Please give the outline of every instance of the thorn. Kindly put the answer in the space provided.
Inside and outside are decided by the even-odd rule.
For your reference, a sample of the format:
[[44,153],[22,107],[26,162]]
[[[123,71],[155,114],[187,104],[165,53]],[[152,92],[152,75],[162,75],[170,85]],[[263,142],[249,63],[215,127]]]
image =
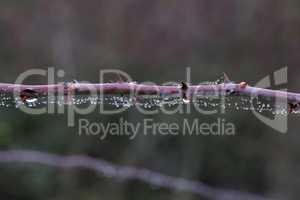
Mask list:
[[123,77],[118,73],[117,75],[118,79],[117,79],[119,83],[123,83],[125,81],[121,78]]
[[239,83],[239,85],[241,89],[245,89],[248,85],[248,83],[246,82],[243,82]]
[[187,83],[183,82],[181,82],[181,87],[180,88],[184,91],[185,91],[189,88],[188,87]]
[[223,72],[224,83],[226,84],[231,83],[230,79],[229,78],[225,72]]

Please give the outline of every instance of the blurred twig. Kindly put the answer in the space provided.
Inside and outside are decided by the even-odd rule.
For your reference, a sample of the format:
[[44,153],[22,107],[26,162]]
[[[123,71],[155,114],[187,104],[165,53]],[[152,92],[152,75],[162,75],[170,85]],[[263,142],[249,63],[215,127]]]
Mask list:
[[97,159],[82,155],[62,156],[43,152],[22,150],[12,150],[8,151],[0,151],[0,163],[10,163],[15,162],[24,163],[39,164],[53,167],[66,168],[83,168],[92,170],[106,177],[113,178],[120,180],[138,180],[155,186],[177,191],[182,191],[194,193],[209,199],[222,200],[267,200],[267,198],[253,194],[231,190],[211,187],[199,182],[169,176],[145,169],[116,165],[100,159]]

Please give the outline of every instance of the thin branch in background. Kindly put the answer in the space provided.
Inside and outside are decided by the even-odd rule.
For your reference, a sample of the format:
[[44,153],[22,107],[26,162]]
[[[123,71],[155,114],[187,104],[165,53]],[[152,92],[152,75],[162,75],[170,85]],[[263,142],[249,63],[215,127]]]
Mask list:
[[203,183],[185,179],[168,176],[163,174],[145,169],[117,165],[103,160],[81,155],[62,156],[53,154],[36,151],[20,150],[11,150],[9,151],[0,151],[0,163],[22,163],[39,164],[47,166],[67,169],[74,168],[82,168],[94,171],[103,176],[120,180],[130,181],[131,180],[137,180],[157,187],[164,188],[176,191],[183,191],[193,193],[209,199],[222,200],[267,200],[267,198],[257,195],[249,193],[226,189],[216,188],[211,187]]

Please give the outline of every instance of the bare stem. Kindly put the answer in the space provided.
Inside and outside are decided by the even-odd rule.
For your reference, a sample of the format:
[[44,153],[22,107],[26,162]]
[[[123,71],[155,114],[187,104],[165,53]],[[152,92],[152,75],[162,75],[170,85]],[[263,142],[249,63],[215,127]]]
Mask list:
[[173,177],[156,172],[145,169],[117,165],[103,160],[81,155],[63,156],[47,153],[37,151],[19,150],[11,150],[9,151],[0,151],[0,163],[19,163],[38,164],[52,167],[56,167],[65,169],[76,168],[82,168],[94,171],[100,175],[110,178],[127,181],[132,180],[137,180],[157,187],[164,188],[176,191],[182,191],[194,193],[209,199],[224,200],[267,200],[267,198],[258,195],[226,189],[216,188],[211,187],[203,183],[185,179]]
[[67,95],[68,94],[96,94],[114,94],[119,95],[123,94],[144,95],[158,95],[162,96],[175,95],[179,95],[185,98],[191,98],[195,95],[221,94],[232,95],[246,95],[252,97],[257,97],[259,96],[279,99],[294,104],[300,104],[300,93],[295,93],[277,90],[266,89],[248,86],[243,82],[239,84],[230,83],[211,85],[192,85],[188,86],[185,82],[178,86],[144,85],[146,84],[128,83],[123,82],[121,83],[104,83],[98,84],[76,83],[59,84],[49,85],[27,85],[5,84],[0,84],[0,93],[9,93],[20,92],[18,93],[26,92],[33,93],[36,95],[45,95],[51,93]]

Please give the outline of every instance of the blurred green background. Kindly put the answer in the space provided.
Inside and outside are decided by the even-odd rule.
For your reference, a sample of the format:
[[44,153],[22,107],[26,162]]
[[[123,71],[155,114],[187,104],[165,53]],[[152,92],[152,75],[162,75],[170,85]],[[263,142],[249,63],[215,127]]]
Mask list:
[[[99,82],[99,69],[119,69],[128,73],[135,81],[152,81],[156,83],[185,80],[185,67],[191,67],[193,83],[216,79],[222,72],[226,72],[235,81],[247,81],[253,85],[266,76],[283,67],[288,65],[288,90],[300,92],[299,80],[300,24],[300,2],[296,0],[239,0],[216,1],[207,0],[195,1],[160,0],[156,1],[125,0],[117,1],[92,0],[88,1],[45,0],[35,1],[0,0],[0,82],[8,83],[13,82],[24,71],[34,68],[46,69],[50,66],[66,71],[66,80],[74,79],[95,82]],[[249,112],[236,112],[226,114],[225,118],[236,125],[236,135],[232,137],[200,136],[145,136],[141,133],[134,141],[124,137],[112,136],[103,141],[93,136],[78,137],[78,127],[68,129],[66,115],[46,115],[32,116],[12,108],[0,108],[0,150],[13,149],[27,149],[51,152],[63,155],[74,154],[83,154],[107,160],[120,165],[142,167],[160,172],[168,175],[201,181],[211,186],[255,193],[280,199],[297,199],[300,194],[300,155],[299,116],[293,115],[289,117],[289,134],[282,134],[265,125]],[[64,199],[202,199],[194,194],[155,188],[140,182],[119,182],[113,179],[96,176],[94,172],[86,170],[63,170],[34,165],[0,164],[0,198],[13,200]],[[117,122],[122,117],[132,122],[140,122],[146,117],[133,108],[121,114],[111,115],[102,115],[96,112],[84,117],[97,122]],[[157,122],[182,122],[183,118],[193,119],[197,118],[205,122],[214,122],[219,115],[203,116],[194,111],[190,114],[158,115],[151,116]],[[31,81],[33,83],[46,83],[45,79]]]

